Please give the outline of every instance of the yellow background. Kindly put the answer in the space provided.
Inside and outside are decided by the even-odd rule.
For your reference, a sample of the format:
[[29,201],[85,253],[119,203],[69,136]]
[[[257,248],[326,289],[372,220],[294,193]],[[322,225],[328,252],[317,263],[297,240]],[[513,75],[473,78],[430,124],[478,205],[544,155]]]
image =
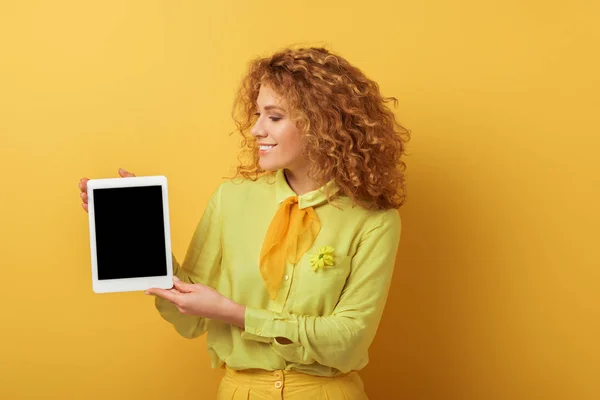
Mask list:
[[0,337],[0,399],[208,399],[214,396],[222,371],[210,369],[203,339],[186,341],[158,316],[150,298],[140,293],[97,295],[92,293],[87,219],[79,204],[77,183],[80,177],[115,177],[119,166],[141,175],[165,174],[170,182],[173,252],[181,258],[211,191],[235,164],[237,140],[230,117],[232,97],[249,59],[295,43],[325,45],[343,55],[380,83],[383,93],[399,97],[398,119],[413,132],[409,158],[409,201],[402,210],[403,236],[389,302],[367,367],[362,373],[371,399],[600,399],[600,251],[599,174],[596,155],[600,149],[600,49],[599,3],[594,1],[346,1],[123,1],[20,1],[0,1],[0,165],[2,172],[0,214],[0,243],[2,251]]

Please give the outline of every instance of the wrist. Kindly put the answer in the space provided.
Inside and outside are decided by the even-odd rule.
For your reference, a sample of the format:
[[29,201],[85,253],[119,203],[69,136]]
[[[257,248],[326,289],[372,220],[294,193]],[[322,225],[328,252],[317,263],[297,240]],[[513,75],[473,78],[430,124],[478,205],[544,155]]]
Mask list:
[[243,329],[245,329],[245,315],[246,307],[228,298],[224,297],[224,300],[221,309],[221,314],[219,319],[227,323],[238,326]]

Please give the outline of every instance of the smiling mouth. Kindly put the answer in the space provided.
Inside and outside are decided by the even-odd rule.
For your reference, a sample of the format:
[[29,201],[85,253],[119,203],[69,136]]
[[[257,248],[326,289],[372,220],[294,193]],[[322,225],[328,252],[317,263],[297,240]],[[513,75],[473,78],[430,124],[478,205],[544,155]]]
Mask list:
[[267,152],[271,150],[272,149],[278,145],[259,145],[259,150],[262,152]]

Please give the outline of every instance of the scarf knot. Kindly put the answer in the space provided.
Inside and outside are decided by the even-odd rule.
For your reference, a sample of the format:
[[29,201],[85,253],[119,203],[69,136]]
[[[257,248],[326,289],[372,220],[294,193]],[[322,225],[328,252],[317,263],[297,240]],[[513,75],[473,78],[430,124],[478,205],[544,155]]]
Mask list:
[[271,299],[275,299],[284,274],[286,261],[292,264],[297,263],[304,253],[311,247],[321,228],[320,221],[312,206],[302,209],[298,208],[298,196],[291,196],[281,203],[267,230],[261,250],[259,268],[268,292]]

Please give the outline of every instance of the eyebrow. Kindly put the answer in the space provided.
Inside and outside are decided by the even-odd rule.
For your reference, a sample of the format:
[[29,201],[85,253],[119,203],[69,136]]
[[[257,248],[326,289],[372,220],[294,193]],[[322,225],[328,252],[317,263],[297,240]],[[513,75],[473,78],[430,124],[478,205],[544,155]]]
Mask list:
[[282,112],[284,112],[286,111],[282,108],[278,106],[273,105],[269,105],[264,108],[266,111],[273,110],[278,110]]

